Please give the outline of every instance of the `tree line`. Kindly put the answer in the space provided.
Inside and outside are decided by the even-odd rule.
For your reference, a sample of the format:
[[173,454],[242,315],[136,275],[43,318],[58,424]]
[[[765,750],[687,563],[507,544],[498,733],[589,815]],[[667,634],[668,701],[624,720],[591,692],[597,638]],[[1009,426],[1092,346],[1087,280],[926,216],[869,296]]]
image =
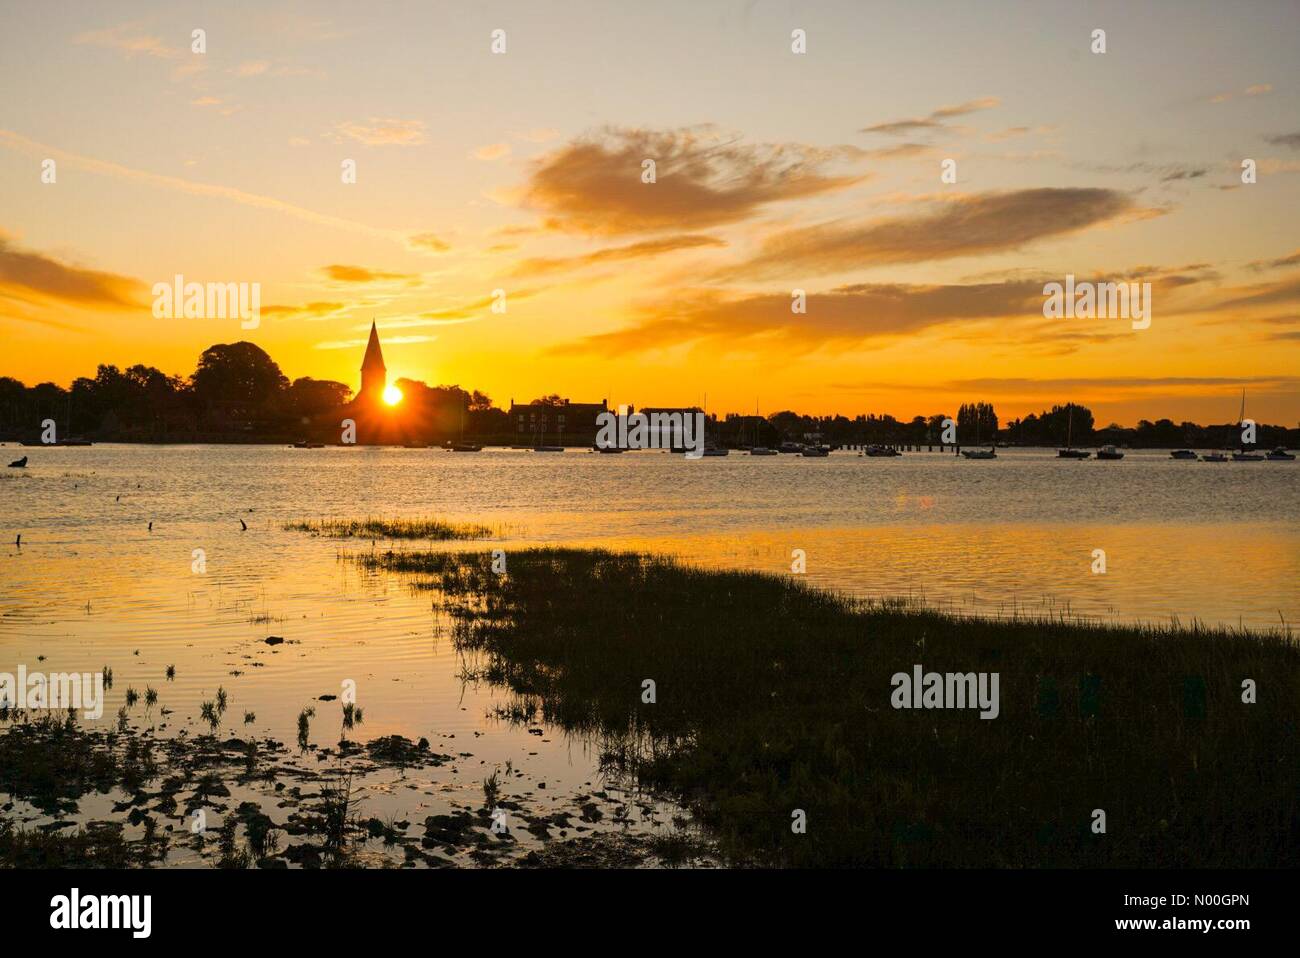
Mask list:
[[[190,376],[169,375],[154,367],[137,364],[123,370],[114,365],[100,364],[94,377],[79,377],[66,389],[48,381],[30,387],[11,377],[0,377],[0,438],[27,441],[40,436],[43,421],[54,420],[60,440],[77,437],[113,441],[279,441],[310,436],[337,440],[337,415],[352,399],[352,390],[342,382],[302,377],[290,381],[266,351],[251,343],[216,344],[204,350]],[[782,441],[816,441],[834,445],[886,444],[937,445],[945,439],[945,420],[952,419],[958,444],[1001,443],[1044,446],[1112,444],[1136,447],[1230,447],[1240,443],[1236,423],[1205,426],[1189,422],[1141,421],[1134,427],[1096,427],[1093,411],[1081,404],[1067,403],[1002,424],[991,402],[962,403],[954,418],[945,412],[903,420],[885,414],[807,416],[787,409],[764,417],[733,415],[709,423],[710,436],[726,446],[773,445]],[[421,438],[433,441],[461,436],[489,441],[517,441],[506,414],[484,393],[454,385],[431,386],[418,380],[398,379],[395,384],[403,393],[401,415]],[[1260,424],[1258,445],[1297,445],[1300,430]],[[551,393],[535,402],[560,405],[560,396]]]

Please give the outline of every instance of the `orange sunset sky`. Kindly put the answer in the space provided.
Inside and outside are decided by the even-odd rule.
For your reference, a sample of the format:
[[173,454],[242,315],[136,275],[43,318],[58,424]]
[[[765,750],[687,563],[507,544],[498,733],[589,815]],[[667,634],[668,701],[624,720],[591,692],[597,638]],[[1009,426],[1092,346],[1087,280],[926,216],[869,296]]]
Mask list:
[[[338,379],[355,387],[369,322],[378,322],[390,375],[484,390],[500,405],[556,391],[574,400],[661,405],[708,402],[709,411],[929,414],[988,399],[1004,420],[1068,399],[1091,405],[1101,423],[1160,418],[1233,421],[1244,386],[1255,419],[1294,426],[1300,418],[1300,76],[1298,4],[749,3],[0,3],[0,375],[64,384],[104,363],[145,363],[188,376],[205,346],[247,338],[267,350],[288,375]],[[1151,282],[1154,320],[1144,331],[1120,319],[1044,319],[1042,285],[1065,278]],[[261,283],[261,326],[245,332],[236,320],[154,318],[150,288],[179,274],[191,281]],[[807,291],[807,314],[791,314],[791,290]],[[791,52],[792,30],[806,30],[807,53]],[[1106,30],[1107,52],[1090,51],[1094,29]],[[643,160],[656,161],[657,182],[642,183]],[[505,290],[506,312],[489,309],[494,289]],[[492,52],[492,31],[505,30],[506,52]],[[1257,182],[1242,183],[1244,159],[1254,160]],[[53,159],[57,180],[42,183],[42,161]],[[191,50],[196,28],[206,31],[206,53]],[[956,161],[956,183],[940,179],[946,159]],[[342,182],[346,160],[355,161],[356,183]]]

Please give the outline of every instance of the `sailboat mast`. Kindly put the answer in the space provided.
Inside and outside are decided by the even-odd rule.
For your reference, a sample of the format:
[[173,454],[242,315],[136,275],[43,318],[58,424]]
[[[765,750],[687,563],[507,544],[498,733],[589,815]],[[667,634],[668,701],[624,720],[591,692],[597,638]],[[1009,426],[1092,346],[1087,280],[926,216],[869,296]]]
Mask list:
[[1240,451],[1244,453],[1246,449],[1244,441],[1244,434],[1243,429],[1246,394],[1245,388],[1243,386],[1241,405],[1239,414],[1238,429],[1239,445]]

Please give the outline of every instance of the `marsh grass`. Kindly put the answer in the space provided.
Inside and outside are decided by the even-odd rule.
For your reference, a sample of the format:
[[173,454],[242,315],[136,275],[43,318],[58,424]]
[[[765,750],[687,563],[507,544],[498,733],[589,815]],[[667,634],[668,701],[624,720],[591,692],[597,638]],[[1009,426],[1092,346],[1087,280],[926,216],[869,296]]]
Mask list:
[[342,727],[345,732],[353,729],[356,724],[361,724],[364,719],[364,714],[362,709],[357,707],[355,703],[347,702],[342,705]]
[[483,789],[485,801],[485,806],[490,810],[495,808],[500,795],[500,785],[499,770],[494,770],[488,777],[483,780]]
[[126,776],[138,781],[147,778],[150,760],[147,752],[135,751],[122,758],[100,740],[69,722],[61,721],[48,714],[35,720],[14,725],[0,739],[0,791],[28,801],[47,815],[76,812],[78,798],[88,792],[106,792]]
[[347,854],[349,833],[362,828],[357,819],[357,812],[361,800],[354,794],[352,774],[346,774],[322,786],[319,808],[324,844],[336,856],[336,864],[341,863],[341,858]]
[[[698,569],[657,557],[594,550],[538,549],[511,552],[508,575],[492,574],[490,553],[387,553],[354,556],[361,565],[413,575],[454,615],[457,651],[482,659],[473,672],[513,690],[506,718],[534,715],[602,742],[606,765],[689,804],[734,860],[805,866],[1278,867],[1300,863],[1300,650],[1290,632],[1253,633],[1200,627],[1114,626],[1048,619],[982,620],[940,614],[905,603],[863,604],[783,576]],[[891,677],[920,663],[927,672],[999,672],[1001,715],[984,721],[975,709],[894,710]],[[1242,703],[1244,679],[1258,683],[1258,704]],[[793,810],[807,812],[807,834],[791,832]],[[1107,832],[1092,834],[1093,809],[1106,810]],[[644,679],[656,681],[657,703],[641,702]]]
[[398,518],[368,517],[364,519],[338,519],[302,520],[285,524],[283,528],[288,531],[300,531],[325,537],[446,541],[487,538],[493,531],[484,525],[468,523],[454,523],[432,517],[408,519]]
[[[10,712],[8,724],[0,732],[0,788],[11,811],[17,801],[28,802],[54,821],[41,824],[23,823],[24,810],[0,815],[0,868],[126,868],[166,862],[171,840],[184,841],[203,854],[215,838],[215,866],[235,869],[282,864],[267,860],[288,856],[293,862],[318,857],[311,842],[281,852],[283,836],[312,834],[329,853],[329,865],[354,865],[349,845],[358,831],[355,813],[359,803],[347,765],[329,773],[319,795],[320,805],[305,805],[307,815],[287,814],[293,830],[278,824],[255,802],[232,799],[232,788],[269,783],[285,770],[282,744],[271,739],[221,740],[206,735],[156,739],[150,731],[119,732],[108,728],[84,728],[53,713]],[[402,746],[423,764],[450,762],[453,758],[430,753],[427,740],[408,744],[394,735],[384,749],[370,750],[370,759]],[[221,815],[221,829],[191,835],[186,825],[199,809],[217,810]],[[93,806],[112,805],[113,821],[89,820],[69,828],[88,811],[82,802],[93,795]],[[303,771],[304,777],[316,780],[316,771]]]
[[220,725],[222,712],[214,701],[203,701],[200,707],[200,718],[207,723],[209,727],[209,734],[214,735]]
[[249,849],[238,847],[238,831],[239,821],[235,816],[231,815],[224,820],[219,831],[218,847],[221,854],[216,867],[224,869],[233,869],[237,870],[249,868],[253,860]]
[[315,711],[313,707],[306,707],[299,714],[297,721],[297,739],[300,751],[306,751],[310,743],[310,721],[315,716]]
[[25,869],[75,868],[79,869],[100,868],[119,869],[144,864],[141,847],[134,847],[124,840],[121,825],[114,823],[93,823],[72,832],[20,828],[7,818],[0,821],[0,861],[5,867]]

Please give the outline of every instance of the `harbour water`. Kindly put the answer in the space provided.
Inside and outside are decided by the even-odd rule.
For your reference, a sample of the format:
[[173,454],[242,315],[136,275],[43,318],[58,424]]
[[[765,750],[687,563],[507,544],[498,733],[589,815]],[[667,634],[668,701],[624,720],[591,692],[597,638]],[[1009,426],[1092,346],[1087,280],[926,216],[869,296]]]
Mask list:
[[282,527],[301,519],[432,516],[486,524],[495,531],[486,541],[433,544],[435,548],[479,549],[558,544],[666,552],[703,565],[789,572],[801,552],[810,582],[864,597],[908,596],[948,610],[979,615],[1070,615],[1106,621],[1198,622],[1262,629],[1300,621],[1300,467],[1284,462],[1210,464],[1170,460],[1167,452],[1130,452],[1122,462],[1058,461],[1052,450],[1002,450],[997,461],[970,461],[934,452],[877,460],[844,451],[826,458],[730,456],[695,460],[656,451],[604,456],[577,449],[554,455],[493,449],[467,454],[400,448],[289,449],[265,446],[106,446],[31,450],[30,467],[0,477],[0,670],[114,671],[103,721],[110,724],[128,689],[159,691],[159,709],[138,719],[162,736],[197,733],[200,704],[225,688],[233,727],[247,711],[256,717],[238,732],[292,741],[297,715],[316,707],[320,742],[334,741],[338,705],[321,702],[352,680],[365,717],[354,736],[406,735],[456,759],[418,787],[400,776],[367,784],[372,813],[428,814],[481,792],[481,778],[508,764],[534,801],[551,802],[602,787],[597,743],[572,739],[540,722],[531,731],[501,720],[502,691],[470,680],[429,597],[400,578],[361,570],[345,554],[392,544],[314,537]]

